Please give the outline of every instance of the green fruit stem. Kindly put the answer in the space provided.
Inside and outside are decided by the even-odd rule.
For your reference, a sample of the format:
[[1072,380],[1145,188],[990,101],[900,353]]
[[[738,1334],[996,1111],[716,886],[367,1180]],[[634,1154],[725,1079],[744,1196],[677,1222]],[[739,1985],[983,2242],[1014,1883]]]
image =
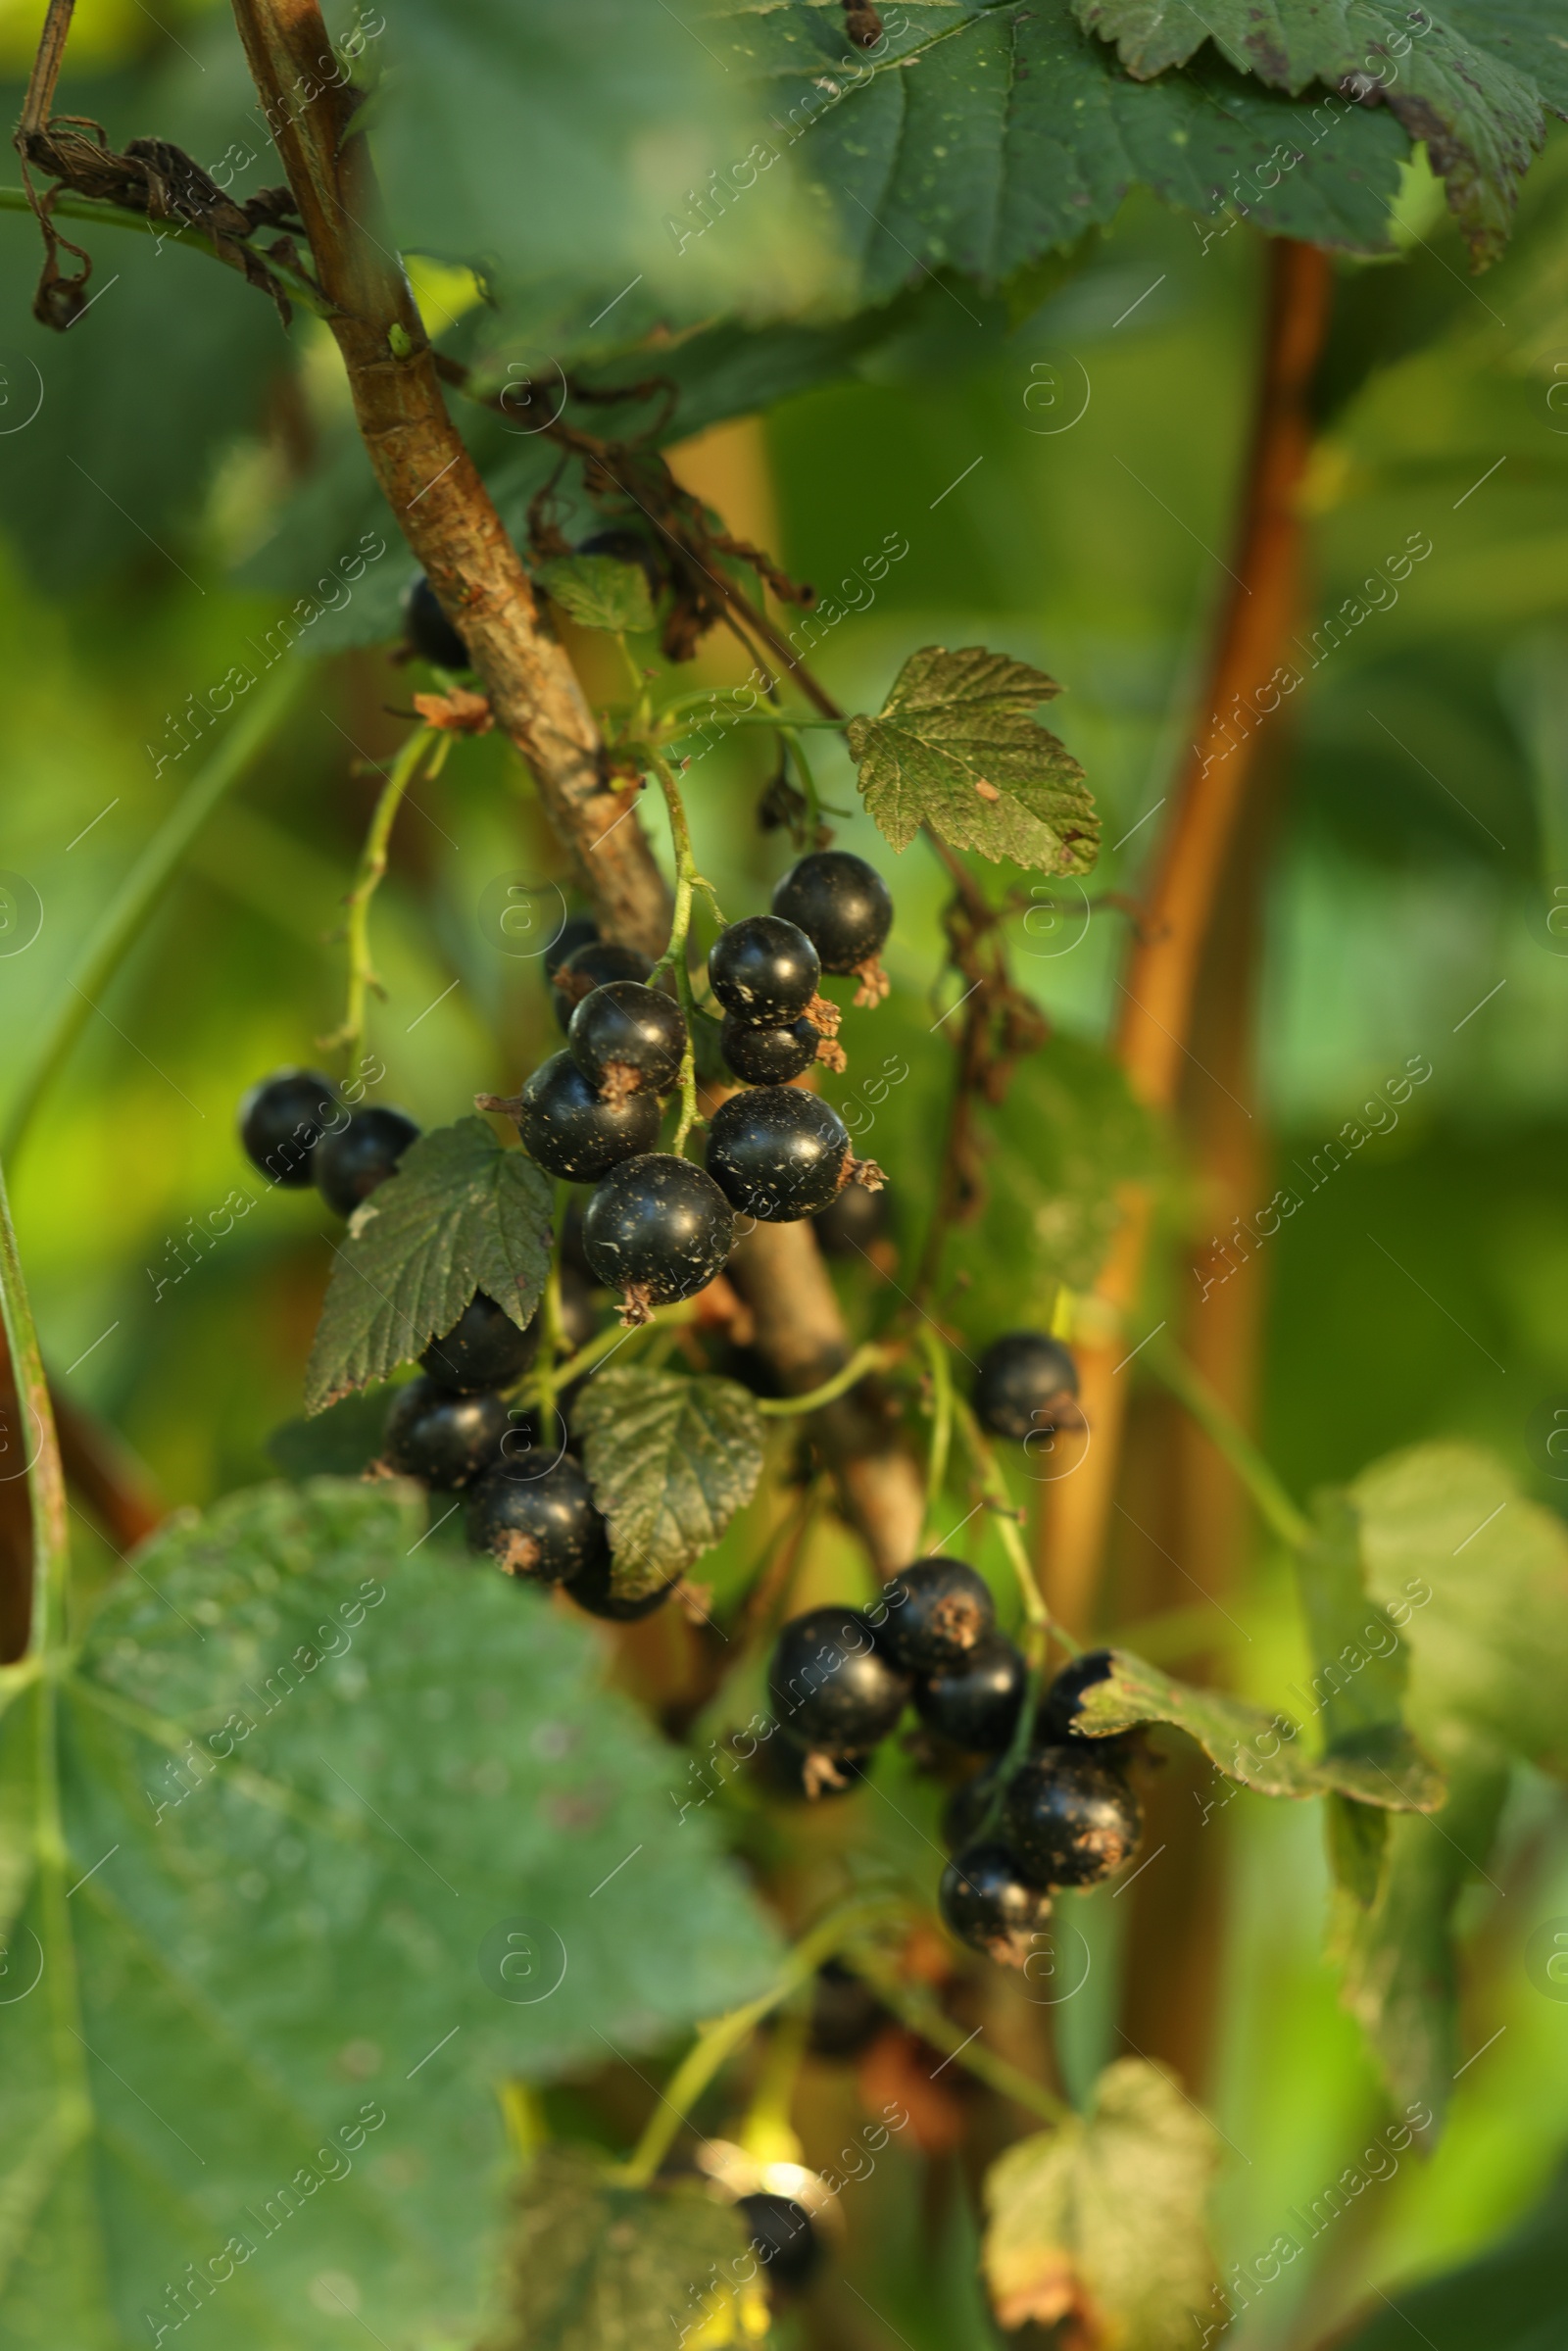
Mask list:
[[968,2035],[947,2016],[933,1996],[919,1985],[904,1980],[884,1957],[859,1948],[846,1950],[843,1962],[866,1983],[886,2007],[909,2029],[1002,2095],[1052,2124],[1060,2125],[1072,2119],[1072,2108],[1011,2063],[982,2047],[979,2035]]
[[655,755],[652,764],[662,793],[669,818],[676,872],[673,914],[668,945],[656,969],[671,969],[687,1027],[679,1074],[681,1111],[671,1149],[675,1155],[684,1155],[688,1137],[700,1118],[696,1083],[694,1034],[698,1013],[688,961],[688,940],[696,891],[703,890],[708,897],[717,921],[724,922],[711,890],[697,868],[683,802],[674,773],[668,762]]
[[373,811],[354,884],[345,901],[348,910],[345,932],[350,961],[345,1020],[338,1030],[317,1042],[323,1052],[342,1051],[350,1067],[364,1047],[367,992],[385,993],[370,958],[368,926],[370,904],[384,874],[394,819],[430,745],[437,746],[430,770],[433,777],[443,764],[453,737],[421,724],[405,742],[387,775]]
[[1313,1529],[1258,1447],[1231,1414],[1196,1367],[1174,1347],[1158,1345],[1149,1350],[1150,1367],[1203,1430],[1240,1478],[1265,1523],[1288,1548],[1300,1551],[1313,1542]]
[[897,1360],[899,1350],[874,1342],[862,1344],[836,1373],[813,1390],[784,1397],[757,1399],[757,1410],[764,1417],[786,1417],[809,1413],[835,1400],[871,1373]]
[[30,1646],[37,1657],[47,1657],[65,1646],[69,1538],[67,1492],[52,1406],[19,1252],[3,1174],[0,1170],[0,1299],[18,1401],[24,1425],[17,1432],[8,1432],[24,1450],[32,1531],[33,1580]]

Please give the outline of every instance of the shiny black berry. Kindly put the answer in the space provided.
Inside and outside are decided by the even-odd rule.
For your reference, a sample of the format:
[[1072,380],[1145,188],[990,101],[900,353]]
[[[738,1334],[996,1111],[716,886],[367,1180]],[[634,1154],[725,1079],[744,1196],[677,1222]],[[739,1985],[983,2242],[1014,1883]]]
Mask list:
[[252,1163],[274,1182],[289,1188],[303,1188],[313,1182],[313,1153],[328,1124],[343,1114],[334,1081],[319,1073],[292,1066],[275,1072],[250,1089],[238,1104],[238,1124],[241,1143]]
[[710,953],[708,969],[713,992],[726,1010],[757,1026],[785,1026],[803,1013],[817,992],[821,965],[809,938],[796,925],[770,914],[744,918],[722,930]]
[[595,918],[583,912],[565,916],[559,931],[543,953],[541,958],[546,977],[552,980],[561,963],[579,948],[599,941],[601,935]]
[[864,1780],[870,1759],[866,1754],[838,1754],[831,1757],[820,1751],[810,1752],[795,1744],[776,1729],[758,1748],[757,1767],[768,1791],[779,1796],[802,1799],[812,1803],[852,1794]]
[[990,1433],[1018,1443],[1038,1432],[1052,1432],[1071,1412],[1074,1416],[1079,1375],[1069,1351],[1058,1342],[1039,1332],[1017,1332],[1000,1338],[983,1351],[972,1396],[977,1417]]
[[661,1113],[656,1095],[636,1091],[612,1102],[603,1098],[577,1065],[568,1050],[550,1056],[526,1081],[514,1111],[517,1131],[528,1153],[550,1174],[576,1182],[593,1182],[635,1153],[646,1152],[657,1140]]
[[837,1195],[850,1151],[850,1136],[839,1114],[817,1096],[793,1087],[760,1087],[733,1095],[719,1106],[710,1120],[706,1157],[707,1168],[734,1208],[762,1222],[796,1222],[822,1207]]
[[836,1257],[863,1257],[888,1224],[887,1194],[868,1190],[853,1177],[831,1203],[815,1213],[812,1220],[819,1246],[825,1255]]
[[468,1504],[467,1533],[471,1547],[490,1554],[507,1574],[555,1585],[608,1571],[609,1545],[605,1521],[596,1508],[585,1473],[572,1455],[564,1454],[539,1475],[527,1478],[513,1477],[506,1468],[494,1469],[475,1486]]
[[735,1076],[747,1084],[765,1086],[784,1085],[809,1068],[815,1060],[821,1033],[805,1014],[786,1026],[755,1026],[733,1012],[725,1013],[720,1040],[724,1061]]
[[570,1053],[584,1075],[607,1100],[615,1100],[640,1091],[656,1096],[665,1093],[677,1078],[687,1039],[686,1023],[678,1004],[661,991],[634,981],[612,981],[593,990],[579,1002],[566,1031]]
[[847,851],[819,851],[803,857],[776,885],[771,902],[774,913],[799,926],[814,944],[823,971],[849,973],[878,955],[891,930],[894,909],[891,896],[880,874],[864,860]]
[[491,1391],[471,1396],[454,1394],[427,1377],[420,1377],[396,1391],[385,1426],[384,1451],[391,1468],[444,1490],[467,1485],[494,1462],[510,1425],[506,1399]]
[[899,1664],[913,1673],[932,1673],[963,1662],[996,1628],[996,1606],[989,1586],[974,1568],[959,1560],[940,1555],[920,1559],[898,1573],[885,1585],[879,1605],[871,1610],[881,1647]]
[[356,1111],[342,1128],[324,1136],[312,1156],[312,1176],[321,1196],[336,1213],[346,1218],[396,1170],[403,1154],[421,1132],[416,1123],[397,1108],[378,1106]]
[[528,1369],[536,1356],[540,1333],[536,1317],[522,1330],[484,1293],[478,1291],[451,1329],[431,1341],[419,1358],[421,1371],[453,1393],[472,1393],[509,1387]]
[[473,664],[465,641],[445,613],[426,576],[421,573],[406,589],[403,601],[403,616],[407,638],[414,652],[431,665],[452,671],[467,671]]
[[736,2209],[746,2222],[754,2250],[769,2285],[787,2292],[798,2292],[808,2284],[820,2265],[821,2247],[809,2216],[800,2204],[781,2194],[760,2191],[738,2198]]
[[1027,1688],[1027,1667],[1017,1648],[1001,1634],[992,1634],[957,1663],[916,1681],[915,1706],[925,1727],[969,1753],[1001,1753],[1012,1738]]
[[1083,1653],[1064,1666],[1043,1693],[1036,1728],[1037,1741],[1043,1745],[1067,1745],[1097,1749],[1107,1756],[1112,1749],[1120,1750],[1125,1742],[1119,1738],[1093,1739],[1077,1729],[1078,1706],[1085,1691],[1109,1676],[1114,1665],[1111,1650],[1102,1648]]
[[1119,1868],[1134,1850],[1142,1833],[1142,1808],[1119,1772],[1076,1747],[1050,1747],[1038,1750],[1017,1770],[1009,1784],[1004,1805],[1004,1832],[1029,1881],[1041,1886],[1080,1886],[1094,1885]]
[[1047,1928],[1052,1907],[1050,1893],[1025,1882],[1013,1853],[1001,1841],[990,1840],[965,1847],[946,1866],[939,1888],[939,1908],[945,1922],[956,1938],[1005,1964],[1023,1967],[1036,1949],[1036,1939]]
[[998,1789],[999,1764],[993,1759],[954,1788],[945,1805],[941,1826],[943,1842],[952,1854],[983,1838]]
[[650,958],[633,949],[595,936],[563,956],[552,969],[552,1004],[562,1030],[567,1030],[575,1005],[595,988],[623,979],[646,984],[654,967]]
[[685,1159],[666,1153],[648,1152],[623,1162],[594,1191],[584,1215],[583,1240],[589,1266],[598,1281],[620,1292],[633,1311],[686,1298],[708,1286],[726,1261],[734,1241],[734,1213],[712,1178]]
[[873,1627],[867,1615],[840,1603],[813,1608],[785,1624],[777,1639],[769,1668],[769,1694],[775,1718],[788,1737],[802,1746],[830,1755],[863,1752],[891,1733],[910,1695],[911,1678],[879,1651]]

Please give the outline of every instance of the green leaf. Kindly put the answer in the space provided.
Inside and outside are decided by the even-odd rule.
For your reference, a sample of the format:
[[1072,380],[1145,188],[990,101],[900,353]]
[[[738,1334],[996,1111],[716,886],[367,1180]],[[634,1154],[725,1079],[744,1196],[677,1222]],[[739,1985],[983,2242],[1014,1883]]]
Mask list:
[[618,2185],[601,2163],[581,2150],[550,2147],[537,2156],[519,2192],[507,2249],[506,2317],[486,2338],[485,2351],[667,2351],[686,2327],[713,2327],[704,2341],[735,2340],[722,2322],[742,2296],[766,2323],[760,2287],[749,2283],[758,2272],[737,2207],[716,2202],[692,2180],[651,2190]]
[[1214,2290],[1216,2273],[1204,2227],[1204,2207],[1217,2157],[1217,2138],[1210,2125],[1156,2067],[1139,2058],[1123,2058],[1100,2075],[1090,2114],[1013,2144],[991,2165],[983,2190],[989,2221],[982,2253],[986,2277],[1000,2322],[1008,2330],[1032,2320],[1045,2327],[1070,2317],[1073,2339],[1115,2346],[1117,2351],[1187,2351]]
[[763,1458],[766,1428],[750,1392],[726,1379],[612,1367],[592,1377],[573,1412],[573,1426],[584,1438],[584,1463],[597,1503],[609,1521],[614,1591],[630,1598],[647,1594],[681,1573],[718,1541],[733,1515],[753,1496]]
[[577,624],[603,630],[636,633],[651,630],[655,624],[655,612],[646,574],[640,566],[604,554],[555,558],[540,565],[536,575],[552,600]]
[[422,1531],[423,1511],[410,1487],[325,1481],[245,1492],[160,1534],[101,1609],[74,1665],[22,1690],[0,1726],[0,1872],[8,1951],[42,1961],[36,1989],[0,2004],[0,2340],[67,2347],[146,2342],[210,2298],[209,2330],[233,2351],[324,2351],[343,2342],[346,2312],[387,2342],[471,2339],[481,2251],[494,2220],[485,2189],[507,2159],[495,2085],[508,2076],[539,2081],[655,2046],[760,1989],[777,1972],[777,1942],[702,1815],[676,1821],[668,1753],[628,1700],[605,1689],[592,1629]]
[[977,647],[954,652],[932,646],[908,657],[880,713],[850,721],[849,742],[868,810],[896,851],[906,849],[923,822],[955,846],[1053,874],[1081,873],[1094,864],[1101,829],[1078,763],[1055,737],[1034,721],[1034,710],[1060,690],[1053,679],[1027,664]]
[[1460,2266],[1402,2288],[1378,2289],[1363,2324],[1335,2333],[1336,2351],[1409,2351],[1412,2343],[1422,2342],[1435,2351],[1548,2351],[1562,2343],[1565,2291],[1564,2244],[1568,2242],[1568,2173],[1559,2173],[1537,2207],[1518,2228]]
[[407,1151],[396,1173],[358,1209],[335,1259],[307,1376],[305,1406],[313,1414],[418,1355],[432,1337],[452,1327],[477,1289],[485,1291],[521,1329],[537,1309],[551,1251],[552,1186],[537,1165],[519,1151],[505,1149],[487,1122],[476,1114],[423,1135]]
[[354,1476],[365,1470],[380,1451],[382,1434],[391,1399],[385,1389],[348,1396],[317,1416],[297,1416],[280,1425],[267,1440],[266,1452],[282,1476],[295,1483],[317,1476]]

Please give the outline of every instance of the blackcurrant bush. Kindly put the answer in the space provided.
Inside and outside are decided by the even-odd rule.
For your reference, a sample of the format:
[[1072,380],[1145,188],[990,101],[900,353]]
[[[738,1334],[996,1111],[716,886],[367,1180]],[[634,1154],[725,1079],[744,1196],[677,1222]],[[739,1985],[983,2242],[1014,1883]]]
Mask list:
[[915,1706],[925,1727],[966,1751],[976,1753],[1001,1753],[1010,1741],[1027,1690],[1027,1667],[1017,1648],[1001,1634],[993,1634],[979,1643],[959,1662],[916,1680]]
[[563,1032],[567,1029],[576,1004],[595,988],[623,979],[646,984],[654,968],[651,959],[634,949],[595,937],[572,949],[556,963],[552,972],[552,1004]]
[[668,1600],[679,1578],[673,1579],[642,1597],[628,1598],[615,1594],[612,1588],[611,1561],[608,1549],[603,1557],[586,1569],[567,1578],[562,1587],[572,1600],[589,1614],[612,1621],[638,1621],[655,1612]]
[[406,634],[414,653],[431,665],[453,671],[467,671],[473,664],[465,641],[445,613],[426,576],[421,573],[406,589],[403,600],[403,615]]
[[726,1261],[734,1242],[734,1218],[729,1203],[711,1177],[685,1159],[666,1153],[647,1152],[619,1164],[594,1192],[584,1214],[583,1239],[589,1265],[598,1282],[622,1293],[628,1315],[643,1318],[652,1306],[682,1300],[708,1286]]
[[822,1034],[805,1014],[786,1026],[757,1026],[733,1012],[725,1013],[720,1038],[723,1059],[732,1073],[747,1084],[762,1086],[784,1085],[813,1065]]
[[579,948],[599,941],[601,935],[596,921],[590,914],[576,913],[565,917],[559,932],[541,956],[546,978],[552,980],[561,963]]
[[384,1439],[385,1457],[394,1470],[444,1490],[466,1486],[495,1461],[510,1425],[507,1401],[494,1392],[458,1396],[427,1377],[420,1377],[396,1391],[388,1415]]
[[421,1132],[416,1123],[403,1112],[389,1106],[376,1106],[355,1111],[344,1126],[324,1136],[312,1156],[312,1174],[320,1195],[337,1214],[348,1219],[365,1200],[395,1172],[402,1155]]
[[302,1067],[281,1068],[250,1089],[242,1099],[237,1112],[240,1141],[253,1165],[275,1182],[289,1188],[304,1188],[313,1181],[313,1153],[325,1128],[343,1110],[332,1079]]
[[1113,1749],[1120,1750],[1123,1744],[1121,1738],[1091,1739],[1077,1729],[1078,1704],[1086,1690],[1111,1674],[1113,1662],[1110,1650],[1102,1648],[1080,1654],[1061,1669],[1043,1693],[1035,1734],[1041,1745],[1069,1745],[1108,1753]]
[[788,2292],[800,2291],[808,2283],[820,2265],[821,2246],[809,2216],[800,2204],[781,2194],[760,2191],[738,2198],[736,2210],[745,2218],[755,2252],[771,2284]]
[[555,1585],[609,1570],[609,1537],[581,1465],[567,1453],[540,1474],[526,1479],[510,1475],[505,1467],[493,1469],[476,1484],[468,1503],[467,1534],[471,1547],[490,1554],[508,1574]]
[[850,1135],[838,1113],[818,1097],[797,1088],[768,1086],[734,1094],[719,1106],[710,1120],[705,1164],[733,1207],[763,1222],[798,1222],[837,1196],[850,1155]]
[[1117,1770],[1077,1748],[1048,1747],[1036,1751],[1013,1776],[1004,1798],[1004,1832],[1029,1881],[1042,1886],[1081,1886],[1096,1884],[1121,1866],[1135,1848],[1142,1834],[1142,1814],[1137,1799]]
[[769,1693],[775,1717],[789,1738],[802,1746],[829,1755],[862,1753],[892,1732],[911,1693],[911,1677],[879,1651],[873,1627],[867,1615],[840,1603],[810,1609],[787,1623],[778,1635],[769,1668]]
[[946,1867],[939,1887],[939,1909],[945,1922],[956,1938],[1005,1964],[1023,1967],[1034,1952],[1037,1937],[1046,1930],[1052,1908],[1050,1893],[1024,1881],[1013,1853],[1001,1841],[988,1841],[964,1847]]
[[634,981],[612,981],[583,996],[572,1014],[567,1033],[569,1051],[579,1069],[606,1100],[615,1101],[640,1091],[656,1097],[668,1091],[678,1075],[687,1039],[686,1023],[678,1004],[661,991]]
[[991,1434],[1021,1443],[1037,1432],[1051,1432],[1076,1416],[1077,1370],[1069,1351],[1058,1342],[1038,1332],[1017,1332],[998,1339],[983,1351],[975,1383],[973,1401],[978,1419]]
[[836,1257],[863,1256],[888,1226],[888,1204],[885,1193],[871,1191],[853,1178],[827,1206],[815,1213],[812,1220],[818,1243],[824,1254]]
[[959,1560],[940,1555],[924,1558],[898,1572],[885,1586],[880,1604],[869,1612],[878,1628],[879,1644],[898,1664],[914,1673],[930,1674],[961,1663],[995,1630],[996,1610],[991,1589],[974,1568]]
[[892,927],[894,907],[886,883],[869,863],[849,852],[817,851],[800,859],[775,887],[771,903],[774,913],[801,928],[814,944],[823,971],[849,973],[878,956]]
[[812,1988],[808,2030],[809,2048],[818,2056],[841,2059],[858,2054],[891,2021],[890,2014],[865,1981],[840,1962],[829,1959],[818,1969]]
[[795,924],[773,915],[746,917],[722,930],[710,953],[708,968],[714,994],[725,1009],[758,1026],[785,1026],[804,1012],[816,994],[821,966],[811,940]]
[[540,1334],[537,1317],[521,1330],[484,1292],[477,1292],[453,1327],[431,1341],[419,1358],[420,1369],[443,1388],[456,1393],[472,1393],[509,1387],[528,1369],[536,1356]]
[[612,1102],[603,1099],[565,1049],[549,1057],[526,1081],[514,1112],[520,1139],[533,1159],[550,1174],[575,1182],[593,1182],[633,1154],[648,1151],[657,1139],[661,1113],[656,1095],[637,1091]]

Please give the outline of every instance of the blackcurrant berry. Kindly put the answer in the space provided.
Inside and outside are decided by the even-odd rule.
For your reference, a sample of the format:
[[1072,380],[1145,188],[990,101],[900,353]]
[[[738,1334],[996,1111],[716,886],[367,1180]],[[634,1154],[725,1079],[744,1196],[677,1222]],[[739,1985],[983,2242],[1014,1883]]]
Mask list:
[[589,1483],[579,1463],[566,1453],[550,1467],[531,1479],[511,1476],[505,1466],[490,1471],[475,1487],[468,1504],[467,1533],[471,1547],[489,1553],[508,1574],[554,1585],[608,1570],[609,1546],[605,1521],[594,1504]]
[[407,638],[414,652],[432,666],[454,671],[466,671],[473,666],[466,645],[443,610],[427,577],[421,573],[406,589],[403,600],[403,616]]
[[897,1573],[885,1586],[880,1604],[870,1611],[882,1649],[906,1670],[927,1675],[962,1663],[995,1629],[996,1611],[991,1589],[974,1568],[959,1560],[940,1555],[921,1559]]
[[994,1760],[975,1772],[953,1790],[945,1805],[941,1827],[943,1840],[951,1854],[982,1839],[998,1788],[999,1764]]
[[835,1257],[864,1256],[886,1228],[888,1220],[888,1204],[885,1193],[871,1191],[853,1178],[826,1207],[816,1212],[812,1220],[818,1243],[824,1254]]
[[237,1112],[240,1141],[252,1163],[274,1182],[289,1188],[304,1188],[313,1181],[313,1153],[324,1130],[343,1110],[332,1079],[303,1068],[284,1068],[252,1087],[242,1099]]
[[1038,1332],[1017,1332],[1000,1338],[984,1350],[975,1382],[973,1401],[978,1419],[991,1434],[1021,1443],[1037,1432],[1051,1432],[1076,1416],[1077,1370],[1069,1351],[1058,1342]]
[[810,2051],[823,2058],[842,2059],[858,2054],[891,2021],[890,2015],[868,1984],[841,1962],[829,1959],[818,1969],[812,1988],[808,2033]]
[[830,1757],[820,1751],[805,1751],[776,1730],[758,1749],[757,1765],[767,1789],[777,1795],[814,1802],[849,1795],[864,1781],[870,1758],[863,1754],[838,1754]]
[[1135,1848],[1142,1834],[1142,1810],[1125,1781],[1115,1770],[1078,1748],[1051,1747],[1038,1750],[1015,1772],[1005,1794],[1003,1817],[1005,1836],[1029,1881],[1042,1886],[1078,1886],[1096,1884],[1121,1866]]
[[668,1091],[678,1075],[687,1040],[686,1022],[677,1004],[662,992],[634,981],[613,981],[598,987],[582,998],[572,1014],[567,1033],[569,1051],[579,1069],[606,1100],[615,1101],[640,1091],[656,1097]]
[[666,1153],[648,1152],[619,1164],[593,1193],[584,1215],[583,1234],[586,1256],[596,1280],[622,1293],[628,1315],[645,1317],[651,1306],[681,1300],[704,1289],[723,1267],[734,1242],[734,1217],[728,1202],[711,1177],[685,1159]]
[[550,1174],[575,1182],[593,1182],[633,1154],[648,1151],[658,1137],[661,1112],[656,1095],[637,1091],[612,1102],[603,1099],[567,1050],[550,1056],[526,1081],[514,1110],[517,1131],[528,1153]]
[[1001,1753],[1009,1744],[1027,1690],[1027,1667],[1017,1648],[1001,1634],[992,1634],[957,1663],[916,1681],[915,1706],[925,1727],[966,1751],[974,1753]]
[[878,1650],[873,1627],[867,1615],[840,1603],[813,1608],[785,1624],[777,1638],[769,1669],[769,1693],[775,1717],[789,1738],[804,1747],[829,1755],[864,1752],[893,1730],[910,1695],[911,1678]]
[[574,1352],[593,1337],[598,1326],[591,1280],[570,1263],[563,1260],[559,1270],[562,1332],[567,1348]]
[[764,2267],[768,2283],[787,2292],[798,2292],[808,2284],[820,2265],[821,2247],[809,2216],[800,2204],[782,2194],[760,2191],[738,2198],[736,2210],[744,2217],[756,2256]]
[[558,960],[552,972],[552,1004],[563,1032],[567,1029],[576,1004],[593,990],[610,982],[627,980],[646,984],[654,968],[651,959],[636,950],[595,936]]
[[958,1939],[1004,1963],[1023,1968],[1035,1950],[1037,1937],[1047,1929],[1052,1906],[1050,1894],[1024,1881],[1012,1851],[997,1840],[965,1846],[946,1867],[940,1884],[939,1906],[944,1921]]
[[720,1041],[724,1061],[736,1077],[751,1085],[769,1086],[784,1085],[813,1065],[822,1034],[805,1014],[786,1026],[756,1026],[730,1011],[722,1021]]
[[705,1164],[734,1208],[762,1222],[798,1222],[837,1196],[850,1154],[850,1135],[838,1113],[818,1097],[797,1088],[767,1086],[734,1094],[719,1106],[710,1120]]
[[417,1124],[403,1112],[389,1106],[376,1106],[355,1111],[344,1126],[324,1136],[312,1156],[312,1175],[322,1198],[338,1215],[348,1218],[370,1194],[395,1173],[404,1152],[421,1132]]
[[846,974],[878,956],[891,929],[894,909],[888,887],[872,865],[849,852],[817,851],[802,858],[776,885],[771,902],[774,913],[799,926],[814,944],[823,971]]
[[576,913],[565,917],[559,932],[542,955],[541,958],[547,979],[553,979],[560,964],[579,948],[599,941],[601,935],[596,921],[590,914]]
[[602,1558],[583,1571],[566,1578],[563,1588],[574,1602],[592,1616],[613,1621],[638,1621],[655,1612],[668,1600],[679,1578],[673,1579],[642,1597],[628,1598],[615,1594],[612,1588],[611,1560],[608,1549]]
[[428,1377],[419,1377],[397,1391],[389,1410],[384,1439],[384,1453],[392,1469],[443,1490],[466,1486],[492,1464],[510,1426],[506,1399],[492,1391],[470,1396],[455,1395]]
[[709,978],[721,1005],[757,1026],[785,1026],[804,1012],[816,994],[821,967],[815,947],[799,927],[774,915],[746,917],[722,930],[709,954]]
[[1102,1648],[1080,1654],[1061,1669],[1043,1693],[1036,1729],[1038,1742],[1043,1745],[1067,1745],[1098,1750],[1108,1756],[1110,1750],[1122,1748],[1121,1738],[1091,1739],[1076,1729],[1079,1703],[1086,1690],[1109,1677],[1113,1666],[1112,1651]]
[[478,1291],[450,1330],[432,1340],[419,1358],[421,1370],[445,1389],[459,1394],[509,1387],[528,1369],[536,1356],[540,1334],[537,1317],[520,1330],[495,1301],[484,1293]]

